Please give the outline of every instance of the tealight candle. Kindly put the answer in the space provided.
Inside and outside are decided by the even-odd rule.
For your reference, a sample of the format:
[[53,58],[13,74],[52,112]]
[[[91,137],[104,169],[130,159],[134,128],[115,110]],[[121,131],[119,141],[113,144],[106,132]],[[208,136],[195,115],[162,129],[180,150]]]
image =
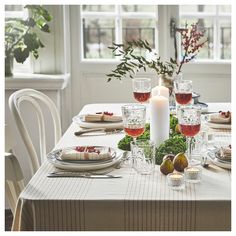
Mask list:
[[170,173],[170,175],[169,173],[167,177],[168,181],[168,184],[171,188],[172,186],[172,189],[176,190],[180,190],[184,188],[184,175],[180,173]]
[[199,183],[201,180],[201,174],[202,170],[200,168],[196,167],[188,167],[184,170],[186,182],[197,183]]

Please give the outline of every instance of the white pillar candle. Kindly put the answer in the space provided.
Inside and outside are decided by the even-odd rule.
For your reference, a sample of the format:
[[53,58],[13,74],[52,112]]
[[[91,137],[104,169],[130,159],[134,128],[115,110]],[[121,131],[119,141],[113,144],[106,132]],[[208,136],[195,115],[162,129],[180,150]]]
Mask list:
[[152,140],[155,144],[158,149],[159,145],[169,138],[170,116],[169,105],[169,101],[166,97],[158,95],[150,98],[149,102],[150,104],[150,140]]
[[160,85],[159,85],[155,87],[151,90],[151,95],[153,96],[160,95],[166,97],[168,100],[169,98],[169,89],[167,87]]

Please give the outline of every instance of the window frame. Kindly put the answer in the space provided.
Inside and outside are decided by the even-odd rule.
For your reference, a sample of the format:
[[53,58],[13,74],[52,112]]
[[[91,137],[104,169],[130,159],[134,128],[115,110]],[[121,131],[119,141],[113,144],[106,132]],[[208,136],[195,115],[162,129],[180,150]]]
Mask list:
[[[156,5],[156,11],[152,12],[123,12],[122,9],[122,5],[114,5],[115,9],[114,8],[114,12],[99,12],[93,11],[91,12],[87,11],[82,11],[82,5],[80,5],[79,13],[80,25],[81,25],[80,30],[81,39],[80,46],[81,50],[80,57],[81,62],[87,62],[94,63],[92,62],[101,63],[109,63],[113,64],[118,62],[119,58],[118,57],[112,58],[84,58],[83,35],[83,30],[82,23],[83,19],[90,18],[96,18],[103,17],[108,18],[113,17],[115,21],[115,43],[122,43],[122,20],[125,19],[153,19],[155,22],[155,40],[158,36],[158,8]],[[155,50],[158,50],[159,46],[156,40],[154,41],[155,45]]]
[[[131,19],[137,17],[137,15],[141,15],[145,18],[151,18],[143,15],[148,14],[151,15],[156,15],[156,22],[155,39],[159,35],[163,35],[158,40],[158,46],[157,44],[157,40],[155,40],[155,48],[159,53],[159,54],[163,60],[167,60],[174,55],[173,39],[170,35],[170,26],[169,28],[171,18],[176,19],[177,25],[180,19],[180,12],[179,5],[158,5],[156,13],[148,12],[123,12],[121,15],[121,20],[126,17]],[[80,33],[81,37],[80,46],[81,50],[80,57],[80,62],[85,63],[93,64],[97,63],[101,65],[102,64],[117,64],[119,60],[119,57],[107,59],[96,58],[90,59],[83,58],[83,30],[80,26]],[[225,59],[216,58],[212,59],[197,59],[187,64],[195,64],[196,66],[205,65],[212,65],[216,64],[218,66],[219,64],[226,65],[231,65],[231,59]],[[85,16],[93,15],[94,17],[101,16],[108,17],[112,15],[113,17],[116,12],[110,14],[110,12],[96,12],[86,13],[82,12],[82,4],[79,7],[79,19],[81,24],[83,19],[82,15]],[[216,20],[216,13],[202,13],[195,13],[194,17],[195,16],[215,18]],[[226,17],[231,18],[231,13],[220,13],[218,8],[218,15],[217,21],[219,21],[219,18],[223,18]],[[191,15],[186,13],[181,15],[187,16],[189,18],[194,16]],[[120,36],[116,43],[121,43],[122,41]],[[220,55],[220,49],[218,49],[217,55]],[[220,34],[218,34],[218,40],[220,40]],[[122,29],[121,25],[117,26]],[[216,6],[222,5],[221,3]],[[220,26],[220,24],[217,25]],[[168,46],[171,45],[171,47]]]
[[220,57],[221,52],[220,47],[220,19],[226,19],[224,18],[231,19],[231,13],[223,13],[219,11],[219,7],[223,4],[219,4],[214,6],[216,7],[216,12],[193,12],[181,13],[179,9],[179,21],[181,17],[188,19],[196,18],[211,19],[213,23],[213,42],[214,50],[213,48],[214,55],[213,59],[197,59],[196,58],[195,63],[201,63],[199,62],[205,63],[203,62],[210,63],[219,63],[217,62],[227,63],[231,62],[231,59],[221,59]]

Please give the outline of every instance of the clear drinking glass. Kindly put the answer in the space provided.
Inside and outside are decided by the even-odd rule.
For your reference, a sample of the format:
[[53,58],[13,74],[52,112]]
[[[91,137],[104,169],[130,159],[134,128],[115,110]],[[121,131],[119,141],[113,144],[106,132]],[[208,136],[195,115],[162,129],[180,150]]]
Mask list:
[[149,78],[135,78],[133,79],[132,80],[133,94],[135,99],[139,102],[141,103],[146,102],[148,101],[151,95],[151,79]]
[[174,91],[175,95],[176,103],[180,105],[186,105],[190,103],[191,103],[192,99],[192,90],[193,92],[192,81],[190,80],[178,80],[174,81]]
[[154,171],[155,165],[155,145],[153,141],[147,140],[138,140],[135,142],[131,142],[131,151],[133,159],[133,166],[136,171],[141,174],[150,174]]
[[199,107],[193,106],[183,106],[178,109],[178,114],[177,112],[180,131],[181,133],[186,136],[187,142],[187,154],[189,163],[191,166],[200,164],[199,160],[192,159],[192,148],[193,148],[192,144],[193,144],[192,140],[195,135],[199,133],[201,125],[201,110]]

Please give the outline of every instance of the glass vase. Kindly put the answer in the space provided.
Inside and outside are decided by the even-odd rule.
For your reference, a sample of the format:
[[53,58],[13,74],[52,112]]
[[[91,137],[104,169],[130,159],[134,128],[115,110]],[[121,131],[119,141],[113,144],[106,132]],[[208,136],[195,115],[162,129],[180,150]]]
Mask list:
[[161,81],[161,85],[165,86],[166,87],[169,89],[169,102],[170,110],[175,110],[176,105],[174,91],[174,81],[177,80],[181,80],[182,78],[182,74],[177,74],[179,75],[173,74],[175,75],[170,76],[166,74],[161,74],[159,77],[159,78]]
[[11,55],[9,55],[5,57],[5,76],[11,76],[14,74],[12,73],[13,67],[13,56]]

